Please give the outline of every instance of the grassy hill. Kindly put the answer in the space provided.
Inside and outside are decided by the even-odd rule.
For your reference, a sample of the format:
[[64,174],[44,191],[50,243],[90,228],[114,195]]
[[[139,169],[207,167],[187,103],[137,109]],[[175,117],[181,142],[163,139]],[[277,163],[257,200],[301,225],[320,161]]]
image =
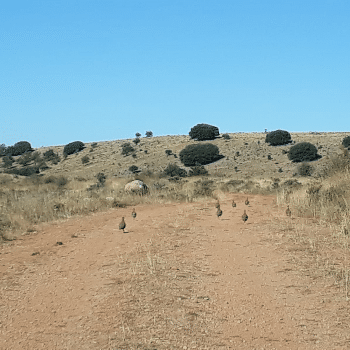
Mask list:
[[[76,214],[85,215],[92,211],[104,210],[114,207],[159,201],[182,201],[209,200],[220,197],[220,192],[235,192],[276,193],[280,202],[295,204],[301,211],[316,212],[310,205],[310,195],[306,192],[322,183],[318,196],[331,187],[344,186],[350,157],[341,145],[343,138],[350,135],[350,133],[319,133],[291,133],[292,143],[282,146],[269,146],[265,141],[266,133],[229,133],[230,138],[226,139],[221,135],[213,141],[193,141],[189,136],[179,135],[141,138],[139,143],[135,144],[132,139],[87,143],[82,151],[63,157],[64,145],[60,146],[44,147],[34,150],[35,157],[24,162],[22,156],[14,156],[12,166],[5,166],[3,156],[0,165],[0,208],[1,222],[0,227],[3,238],[8,239],[28,230],[34,230],[33,225],[40,222],[69,217]],[[173,178],[165,175],[164,171],[169,164],[175,164],[189,172],[190,168],[183,165],[180,160],[179,154],[188,144],[211,143],[218,147],[223,158],[204,167],[209,173],[204,176]],[[316,146],[321,158],[307,164],[293,163],[288,158],[288,149],[299,142],[309,142]],[[19,176],[6,173],[43,163],[44,153],[51,149],[58,154],[60,161],[45,161],[46,166],[37,174],[30,176]],[[124,193],[124,184],[135,179],[143,180],[150,189],[149,195],[141,197]],[[121,146],[128,142],[136,150],[128,155],[123,155]],[[103,173],[107,180],[102,184],[97,178],[98,173]],[[335,192],[346,198],[348,193],[338,188]],[[134,173],[128,169],[135,165],[139,171]],[[304,206],[295,198],[306,198]],[[165,150],[172,150],[171,154],[167,154]]]

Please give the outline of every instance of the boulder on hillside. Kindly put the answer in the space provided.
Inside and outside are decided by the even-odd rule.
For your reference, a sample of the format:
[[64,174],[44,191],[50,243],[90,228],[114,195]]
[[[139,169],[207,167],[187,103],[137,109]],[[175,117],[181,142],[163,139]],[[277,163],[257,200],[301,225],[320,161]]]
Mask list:
[[126,184],[124,189],[125,189],[126,192],[136,194],[143,195],[148,193],[148,189],[147,185],[140,180],[136,180]]

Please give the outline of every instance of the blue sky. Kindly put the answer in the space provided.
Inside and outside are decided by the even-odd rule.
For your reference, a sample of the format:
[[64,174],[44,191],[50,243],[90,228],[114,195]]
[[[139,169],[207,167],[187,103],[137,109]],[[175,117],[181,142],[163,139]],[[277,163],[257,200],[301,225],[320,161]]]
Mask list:
[[10,146],[19,141],[28,141],[35,147],[66,144],[73,141],[89,142],[133,138],[138,131],[144,136],[146,131],[152,131],[155,136],[185,134],[197,123],[207,123],[219,127],[220,132],[258,132],[280,129],[291,131],[349,131],[350,107],[350,0],[112,0],[2,0],[0,11],[0,142]]

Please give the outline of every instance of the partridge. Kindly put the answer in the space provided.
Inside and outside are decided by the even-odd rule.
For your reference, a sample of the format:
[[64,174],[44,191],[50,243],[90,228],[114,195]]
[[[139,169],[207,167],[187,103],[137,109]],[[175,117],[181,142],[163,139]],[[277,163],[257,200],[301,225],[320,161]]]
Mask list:
[[248,219],[248,215],[246,214],[246,210],[244,210],[244,214],[242,215],[242,219],[244,222],[245,223]]
[[236,204],[234,200],[232,202],[232,207],[235,208],[236,206]]
[[222,210],[220,209],[220,205],[217,209],[217,213],[216,214],[218,218],[221,216],[222,216]]
[[288,205],[286,210],[286,214],[287,216],[291,216],[291,211],[289,207],[289,205]]
[[245,205],[249,205],[249,203],[248,196],[245,202]]
[[133,208],[132,215],[132,216],[135,220],[137,214],[136,213],[135,208]]
[[124,217],[122,217],[122,220],[119,225],[119,229],[122,230],[123,230],[123,234],[124,232],[124,230],[126,226],[126,224],[124,220]]

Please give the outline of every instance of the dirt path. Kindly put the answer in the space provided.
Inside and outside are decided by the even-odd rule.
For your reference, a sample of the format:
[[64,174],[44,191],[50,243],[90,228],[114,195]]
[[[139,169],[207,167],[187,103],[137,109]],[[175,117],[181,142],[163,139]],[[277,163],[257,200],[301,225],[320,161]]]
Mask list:
[[[287,220],[275,205],[273,196],[250,196],[250,207],[244,205],[245,195],[228,195],[221,199],[222,217],[217,219],[213,202],[136,206],[137,218],[131,219],[131,209],[115,209],[107,212],[39,226],[37,232],[5,245],[0,249],[0,349],[109,349],[118,350],[144,349],[350,349],[350,336],[347,324],[348,307],[343,299],[334,297],[334,290],[322,280],[314,280],[297,269],[291,260],[292,248],[282,244],[283,232],[270,229],[272,220]],[[119,232],[118,227],[121,216],[126,216],[126,233]],[[245,225],[241,218],[245,208],[249,217]],[[237,208],[231,208],[231,197],[236,199]]]

